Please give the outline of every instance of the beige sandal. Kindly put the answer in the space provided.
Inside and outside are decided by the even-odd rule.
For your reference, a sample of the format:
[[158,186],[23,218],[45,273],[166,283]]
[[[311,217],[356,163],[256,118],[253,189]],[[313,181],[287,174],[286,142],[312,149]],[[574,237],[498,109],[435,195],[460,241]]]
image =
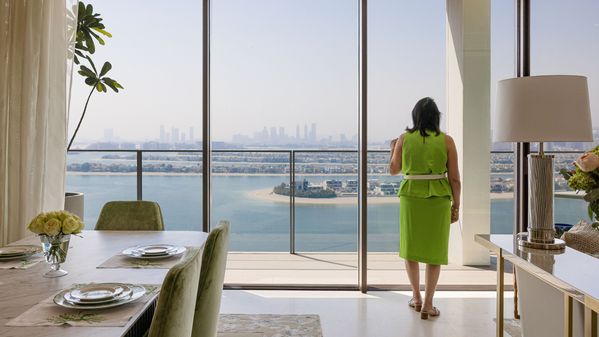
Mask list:
[[416,312],[420,312],[422,308],[422,303],[417,303],[415,299],[413,297],[408,303],[409,307],[414,308]]
[[421,313],[421,319],[425,320],[429,318],[429,316],[432,317],[436,317],[440,315],[440,312],[438,308],[434,307],[430,310],[422,310]]

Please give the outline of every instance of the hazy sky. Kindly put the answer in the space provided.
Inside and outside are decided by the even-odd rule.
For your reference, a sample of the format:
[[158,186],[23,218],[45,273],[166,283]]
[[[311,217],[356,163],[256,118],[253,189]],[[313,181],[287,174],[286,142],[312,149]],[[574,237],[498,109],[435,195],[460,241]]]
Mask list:
[[[233,134],[249,135],[265,127],[285,127],[288,134],[294,135],[296,124],[310,123],[317,123],[319,137],[331,135],[336,139],[341,132],[349,136],[357,133],[357,42],[357,0],[214,0],[212,18],[212,131],[214,140],[230,140]],[[157,139],[160,126],[180,128],[185,133],[192,125],[198,138],[201,130],[201,0],[94,0],[94,7],[103,17],[108,30],[115,36],[96,52],[97,64],[109,59],[114,65],[110,75],[121,82],[126,90],[118,94],[94,94],[79,139],[101,139],[105,128],[112,128],[117,137],[132,140]],[[443,112],[445,107],[445,0],[370,0],[369,28],[369,136],[374,142],[395,137],[410,123],[412,105],[423,96],[433,96]],[[593,94],[593,78],[599,78],[599,2],[591,0],[533,0],[533,74],[570,73],[590,76],[592,106],[596,106]],[[514,0],[492,0],[492,83],[514,75]],[[71,130],[78,119],[89,89],[79,76],[74,75]]]

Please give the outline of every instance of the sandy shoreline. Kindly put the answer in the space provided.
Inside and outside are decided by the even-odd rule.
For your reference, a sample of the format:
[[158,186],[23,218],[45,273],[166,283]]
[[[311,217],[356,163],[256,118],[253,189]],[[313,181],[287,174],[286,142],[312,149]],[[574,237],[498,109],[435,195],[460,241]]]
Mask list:
[[[322,198],[321,199],[315,198],[305,198],[295,197],[295,204],[326,205],[353,205],[357,204],[357,197],[352,197]],[[261,189],[252,191],[246,193],[246,196],[252,199],[280,203],[289,203],[289,196],[280,195],[273,193],[271,189]],[[395,196],[389,196],[385,197],[368,197],[368,204],[399,204],[399,198]],[[509,199],[513,198],[513,193],[491,193],[491,199]]]
[[[340,205],[353,205],[357,204],[357,197],[348,197],[326,198],[307,198],[295,197],[295,204]],[[288,204],[290,199],[288,196],[280,195],[274,193],[270,187],[269,189],[263,189],[251,191],[245,194],[250,198],[264,201],[286,203]],[[395,196],[391,196],[389,197],[370,197],[368,200],[369,204],[399,204],[399,199]]]

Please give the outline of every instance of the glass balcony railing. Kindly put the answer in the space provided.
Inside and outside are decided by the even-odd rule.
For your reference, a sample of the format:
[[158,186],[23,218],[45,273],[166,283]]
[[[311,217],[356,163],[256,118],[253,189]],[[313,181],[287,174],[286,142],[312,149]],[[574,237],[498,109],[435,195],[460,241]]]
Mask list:
[[[224,217],[234,224],[231,239],[231,251],[300,252],[357,252],[357,202],[358,156],[356,150],[214,150],[212,154],[212,173],[213,223]],[[155,200],[161,205],[167,230],[202,230],[202,152],[197,150],[73,150],[68,153],[67,190],[85,193],[85,221],[91,228],[96,221],[103,203],[113,200]],[[399,204],[395,196],[402,177],[388,175],[388,150],[371,150],[368,156],[369,252],[397,252],[399,239]],[[492,152],[490,165],[491,233],[511,233],[513,220],[513,193],[514,183],[513,154],[509,152]],[[586,202],[570,193],[563,178],[555,172],[555,220],[559,223],[575,223],[586,216]],[[556,171],[571,164],[579,154],[574,152],[554,152]]]

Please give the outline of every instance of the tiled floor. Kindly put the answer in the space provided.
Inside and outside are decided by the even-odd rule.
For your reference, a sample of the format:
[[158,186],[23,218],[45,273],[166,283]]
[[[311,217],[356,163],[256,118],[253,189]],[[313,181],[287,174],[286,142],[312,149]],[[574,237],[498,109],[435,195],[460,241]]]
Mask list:
[[[421,320],[417,314],[406,305],[411,295],[406,292],[372,291],[367,294],[349,291],[258,291],[228,290],[223,293],[222,313],[265,313],[288,314],[320,314],[324,337],[417,337],[421,336],[450,337],[476,337],[495,336],[495,293],[486,291],[452,292],[438,292],[435,305],[443,312],[440,317],[426,321]],[[513,296],[511,292],[506,294],[506,317],[512,317]]]

